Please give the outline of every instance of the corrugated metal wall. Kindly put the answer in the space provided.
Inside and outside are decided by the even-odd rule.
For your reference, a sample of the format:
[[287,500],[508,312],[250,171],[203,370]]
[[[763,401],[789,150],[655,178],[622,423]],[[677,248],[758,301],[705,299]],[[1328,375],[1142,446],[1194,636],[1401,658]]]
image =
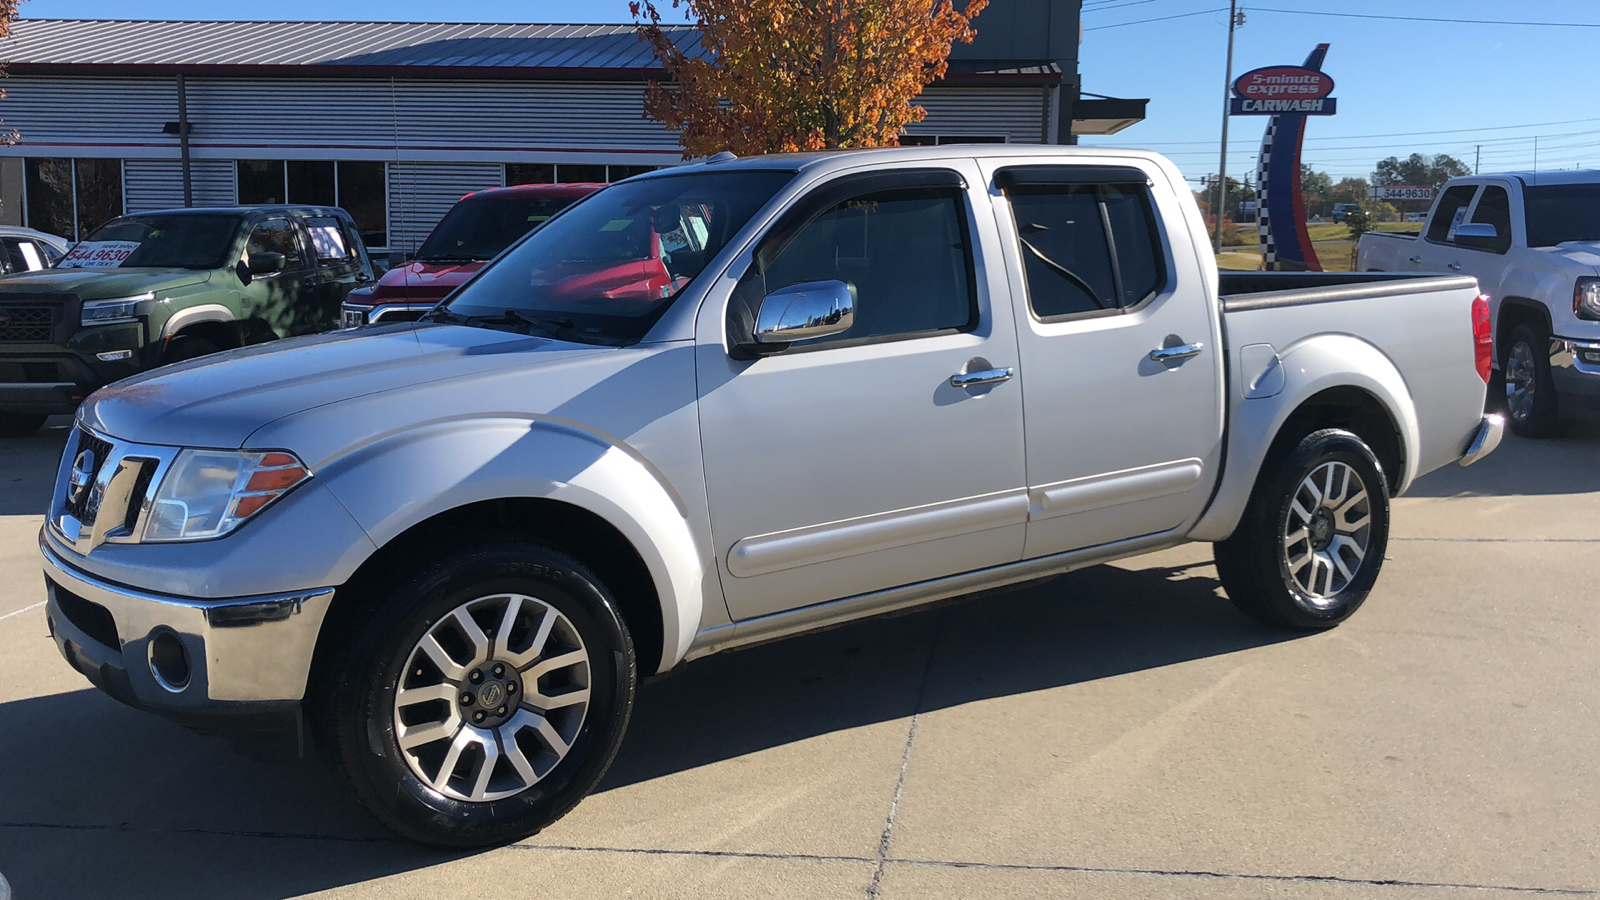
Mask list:
[[1042,143],[1044,135],[1044,96],[1040,87],[928,88],[916,101],[927,111],[925,121],[907,127],[906,134],[1001,136],[1014,143]]
[[[181,162],[177,160],[145,160],[133,159],[125,161],[123,170],[125,211],[129,213],[183,207],[183,199]],[[215,160],[191,161],[192,194],[194,206],[230,206],[236,204],[236,172],[233,162]]]
[[438,221],[463,195],[472,191],[504,186],[504,167],[497,164],[469,163],[390,163],[388,167],[389,201],[389,248],[411,251],[416,249]]

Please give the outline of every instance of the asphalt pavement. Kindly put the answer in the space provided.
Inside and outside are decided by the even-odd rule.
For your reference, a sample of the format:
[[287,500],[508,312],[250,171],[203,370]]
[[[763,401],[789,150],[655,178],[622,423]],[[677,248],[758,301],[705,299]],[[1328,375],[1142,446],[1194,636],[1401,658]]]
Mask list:
[[1509,439],[1479,466],[1433,473],[1398,502],[1386,567],[1365,608],[1338,630],[1306,636],[1271,631],[1238,615],[1221,595],[1207,546],[1197,545],[1070,574],[1026,590],[848,627],[698,661],[677,676],[642,688],[634,721],[615,767],[595,795],[535,839],[488,852],[449,855],[394,841],[345,801],[315,761],[257,757],[110,701],[65,665],[47,637],[35,540],[65,432],[63,423],[29,439],[0,440],[0,867],[19,900],[54,898],[502,897],[955,898],[1496,898],[1600,895],[1600,678],[1595,667],[1600,633],[1600,429],[1542,443]]

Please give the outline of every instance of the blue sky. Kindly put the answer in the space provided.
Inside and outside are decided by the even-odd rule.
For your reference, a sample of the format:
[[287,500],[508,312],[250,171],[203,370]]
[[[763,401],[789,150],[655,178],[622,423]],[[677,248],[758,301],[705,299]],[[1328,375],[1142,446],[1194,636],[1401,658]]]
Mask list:
[[[1594,103],[1596,46],[1600,44],[1600,4],[1593,0],[1264,0],[1243,4],[1248,20],[1236,35],[1235,74],[1263,65],[1299,63],[1316,42],[1331,44],[1325,69],[1337,82],[1339,115],[1315,120],[1308,126],[1305,160],[1335,176],[1366,175],[1379,157],[1417,152],[1448,152],[1472,165],[1475,147],[1481,147],[1483,172],[1533,167],[1536,135],[1539,168],[1600,167],[1600,104]],[[1084,142],[1144,147],[1167,153],[1192,177],[1216,171],[1226,38],[1226,0],[1086,0],[1081,67],[1085,91],[1150,99],[1147,120],[1110,138],[1090,138]],[[266,9],[273,18],[556,22],[629,20],[627,0],[530,0],[449,5],[413,0],[277,0]],[[23,17],[126,18],[132,8],[125,0],[25,0]],[[1229,173],[1237,177],[1252,169],[1265,118],[1235,116],[1230,127]],[[139,18],[216,18],[215,0],[142,0],[136,6]],[[1271,9],[1446,18],[1453,22],[1411,22],[1280,13]],[[1466,24],[1467,19],[1589,23],[1598,27],[1544,27]],[[1121,25],[1170,15],[1182,18]]]

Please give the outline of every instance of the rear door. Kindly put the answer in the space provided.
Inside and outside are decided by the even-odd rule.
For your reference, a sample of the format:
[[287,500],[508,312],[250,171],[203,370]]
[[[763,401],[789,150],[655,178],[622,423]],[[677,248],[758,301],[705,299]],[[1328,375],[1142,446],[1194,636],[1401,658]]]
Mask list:
[[1452,271],[1448,266],[1453,263],[1459,266],[1459,251],[1454,242],[1456,228],[1465,221],[1479,188],[1478,184],[1458,184],[1446,190],[1439,199],[1420,239],[1415,242],[1411,254],[1402,260],[1401,271],[1448,273]]
[[[711,523],[725,596],[732,618],[740,620],[1019,560],[1028,505],[1023,491],[1022,398],[1015,337],[1003,273],[991,261],[997,251],[994,221],[970,160],[836,177],[802,197],[768,234],[725,301],[704,303],[697,324],[697,362],[703,452]],[[855,292],[855,318],[849,331],[750,359],[728,349],[744,343],[762,296],[790,285],[824,280],[846,281]],[[952,377],[990,371],[987,383],[957,387]]]
[[1169,235],[1165,224],[1186,221],[1174,190],[1162,172],[1125,165],[1089,166],[996,161],[986,165],[994,193],[1012,293],[1024,383],[1025,444],[1030,511],[1025,553],[1030,558],[1170,531],[1197,517],[1209,499],[1221,459],[1223,361],[1215,299],[1209,295],[1207,270],[1200,265],[1187,234]]
[[302,293],[306,307],[301,317],[316,331],[331,329],[337,324],[339,309],[345,297],[353,288],[371,279],[356,243],[357,239],[351,228],[337,216],[329,215],[296,216],[304,228],[309,246],[311,261]]

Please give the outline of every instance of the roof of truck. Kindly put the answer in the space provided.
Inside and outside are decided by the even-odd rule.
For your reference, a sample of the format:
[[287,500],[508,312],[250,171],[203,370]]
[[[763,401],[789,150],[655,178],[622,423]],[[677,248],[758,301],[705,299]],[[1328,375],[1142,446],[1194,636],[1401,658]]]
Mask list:
[[1600,183],[1600,169],[1577,169],[1576,170],[1540,171],[1522,171],[1491,173],[1484,173],[1470,177],[1483,178],[1488,177],[1517,178],[1529,185],[1581,184]]
[[1081,158],[1107,157],[1169,162],[1152,151],[1124,148],[1035,144],[1010,144],[972,143],[843,150],[831,150],[770,154],[741,157],[720,154],[704,160],[634,177],[650,178],[703,169],[802,171],[808,169],[845,167],[863,162],[936,161],[959,159],[1009,158],[1070,160]]

